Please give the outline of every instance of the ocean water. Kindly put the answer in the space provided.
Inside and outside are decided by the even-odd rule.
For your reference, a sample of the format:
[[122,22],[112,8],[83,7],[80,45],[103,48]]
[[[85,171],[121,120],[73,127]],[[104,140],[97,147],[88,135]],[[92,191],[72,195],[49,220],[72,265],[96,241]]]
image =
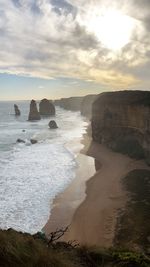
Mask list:
[[[87,122],[80,114],[80,112],[75,112],[67,111],[56,106],[56,115],[55,119],[59,128],[51,131],[48,127],[49,118],[44,118],[40,121],[36,122],[28,122],[29,102],[27,101],[16,102],[21,110],[21,116],[17,118],[14,115],[13,102],[0,102],[0,228],[4,229],[11,228],[25,232],[34,233],[42,229],[49,217],[53,200],[57,194],[64,190],[75,177],[76,165],[76,157],[81,148],[80,139],[85,132],[87,126]],[[38,143],[32,146],[29,141],[32,138],[38,139]],[[26,140],[25,144],[15,142],[19,138]],[[72,144],[67,149],[67,144]]]

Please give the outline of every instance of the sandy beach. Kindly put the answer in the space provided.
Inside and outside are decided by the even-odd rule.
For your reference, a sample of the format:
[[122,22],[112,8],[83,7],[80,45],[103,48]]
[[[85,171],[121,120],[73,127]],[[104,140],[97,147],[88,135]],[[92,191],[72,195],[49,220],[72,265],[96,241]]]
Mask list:
[[[86,181],[95,174],[95,161],[93,157],[85,155],[84,153],[79,153],[76,159],[77,166],[76,173],[76,177],[66,189],[66,190],[58,195],[55,199],[53,204],[53,208],[51,212],[50,217],[48,221],[43,230],[47,235],[51,232],[56,230],[56,228],[61,228],[71,224],[72,219],[74,214],[76,210],[86,197]],[[73,145],[76,147],[77,145],[81,148],[84,147],[83,150],[84,150],[86,146],[82,144],[80,139],[76,140],[75,140],[74,144],[70,144],[68,142],[67,147],[70,151],[70,147]],[[85,140],[88,146],[89,141],[87,137]]]
[[138,161],[121,154],[113,152],[109,149],[102,145],[92,142],[90,137],[85,136],[83,141],[84,147],[77,158],[78,166],[76,177],[69,187],[55,199],[50,217],[44,229],[45,233],[47,234],[55,230],[55,229],[70,225],[69,230],[62,239],[66,241],[75,240],[81,244],[92,245],[98,245],[104,247],[112,247],[115,234],[115,227],[120,210],[124,209],[128,196],[122,185],[122,180],[129,171],[136,169],[148,169],[148,167],[142,160]]

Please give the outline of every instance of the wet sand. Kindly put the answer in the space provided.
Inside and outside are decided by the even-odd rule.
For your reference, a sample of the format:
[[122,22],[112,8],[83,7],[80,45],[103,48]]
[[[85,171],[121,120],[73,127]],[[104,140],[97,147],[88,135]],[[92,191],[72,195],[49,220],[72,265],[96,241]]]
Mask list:
[[[95,172],[95,163],[93,157],[87,156],[82,153],[81,153],[77,156],[76,160],[77,164],[76,175],[76,177],[66,189],[66,190],[57,196],[54,201],[53,206],[50,217],[48,221],[43,230],[46,234],[47,235],[51,232],[56,230],[56,228],[61,228],[71,224],[72,219],[75,212],[77,208],[82,203],[86,196],[86,182]],[[67,147],[71,146],[68,143]]]
[[[56,229],[70,224],[69,231],[62,239],[66,241],[73,240],[77,240],[80,244],[93,245],[98,245],[104,247],[112,247],[115,234],[115,228],[119,211],[124,208],[128,197],[122,186],[122,178],[124,178],[129,171],[136,169],[148,169],[147,165],[142,161],[138,161],[118,153],[113,152],[104,146],[90,141],[90,137],[84,137],[84,148],[81,152],[87,155],[80,154],[78,157],[78,164],[77,177],[64,192],[55,199],[53,209],[49,220],[44,228],[45,233],[47,234]],[[94,165],[96,166],[97,171],[94,175]]]

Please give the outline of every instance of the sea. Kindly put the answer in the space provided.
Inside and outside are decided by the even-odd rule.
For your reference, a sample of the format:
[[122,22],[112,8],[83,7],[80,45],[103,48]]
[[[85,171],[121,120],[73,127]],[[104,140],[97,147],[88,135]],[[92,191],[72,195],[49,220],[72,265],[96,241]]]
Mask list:
[[[84,133],[86,132],[87,124],[86,119],[80,115],[80,112],[74,112],[65,110],[56,106],[56,116],[43,118],[39,121],[33,122],[28,122],[29,105],[29,101],[15,101],[21,111],[21,117],[15,117],[13,108],[14,102],[9,102],[0,102],[0,228],[5,229],[12,228],[19,231],[27,232],[33,234],[41,230],[46,223],[50,215],[54,198],[66,188],[71,182],[75,178],[77,165],[76,158],[79,153],[82,146],[80,142]],[[59,128],[54,130],[49,129],[48,124],[51,118],[55,120]],[[35,139],[39,142],[33,145],[29,142],[31,138]],[[26,143],[16,143],[17,138],[23,139]]]

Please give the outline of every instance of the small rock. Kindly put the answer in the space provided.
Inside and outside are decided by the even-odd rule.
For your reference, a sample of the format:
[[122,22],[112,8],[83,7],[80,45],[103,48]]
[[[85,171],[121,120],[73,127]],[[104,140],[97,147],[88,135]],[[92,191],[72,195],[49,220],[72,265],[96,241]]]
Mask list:
[[57,129],[58,127],[55,121],[53,120],[52,120],[48,123],[50,124],[48,124],[50,129]]
[[19,138],[19,140],[18,138],[16,142],[19,143],[25,143],[25,141]]
[[30,139],[31,144],[36,144],[38,141],[34,139]]

